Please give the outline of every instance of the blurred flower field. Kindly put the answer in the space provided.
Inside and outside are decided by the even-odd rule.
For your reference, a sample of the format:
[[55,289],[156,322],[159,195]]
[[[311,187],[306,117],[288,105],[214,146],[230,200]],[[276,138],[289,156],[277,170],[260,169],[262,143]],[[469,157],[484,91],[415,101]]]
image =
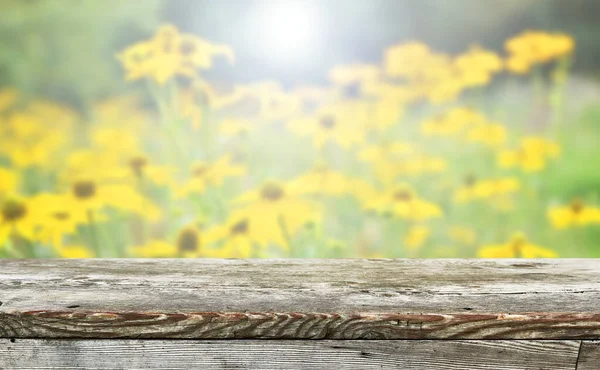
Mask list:
[[[597,257],[600,219],[596,187],[600,177],[592,177],[591,186],[569,186],[571,172],[594,174],[598,134],[589,121],[600,118],[600,110],[575,118],[569,115],[565,90],[576,45],[568,35],[535,31],[523,32],[506,41],[504,51],[491,51],[475,46],[458,55],[445,55],[417,42],[389,46],[378,65],[362,64],[332,66],[328,86],[298,86],[287,90],[273,80],[224,88],[202,76],[218,60],[235,65],[235,51],[164,24],[149,40],[143,40],[118,53],[125,79],[140,86],[140,94],[108,97],[84,110],[59,102],[22,97],[18,90],[5,86],[0,93],[0,253],[1,257],[224,257],[247,258],[296,257],[338,258],[343,257]],[[531,88],[526,100],[511,105],[493,96],[493,84],[527,83]]]

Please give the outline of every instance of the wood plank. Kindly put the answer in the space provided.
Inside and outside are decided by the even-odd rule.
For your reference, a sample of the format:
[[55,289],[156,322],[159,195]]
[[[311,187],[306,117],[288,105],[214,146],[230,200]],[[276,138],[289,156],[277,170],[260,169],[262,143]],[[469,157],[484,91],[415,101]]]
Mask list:
[[600,368],[600,341],[583,341],[580,348],[576,370],[596,370]]
[[454,370],[459,369],[492,369],[496,370],[513,369],[575,369],[579,345],[578,341],[327,341],[298,341],[280,340],[276,341],[242,340],[235,341],[159,340],[51,340],[18,339],[14,342],[3,339],[0,343],[0,369],[31,369],[39,367],[57,369],[91,368],[184,369],[404,369]]
[[81,338],[190,338],[394,339],[600,339],[600,260],[223,260],[2,260],[0,266],[0,338],[66,337]]

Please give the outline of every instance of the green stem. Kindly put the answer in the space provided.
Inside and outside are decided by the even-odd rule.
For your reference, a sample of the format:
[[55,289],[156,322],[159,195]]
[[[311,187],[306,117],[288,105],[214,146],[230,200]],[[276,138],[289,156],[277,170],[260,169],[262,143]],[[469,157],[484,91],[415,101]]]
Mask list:
[[98,237],[95,220],[92,209],[87,211],[87,215],[89,226],[89,233],[90,245],[96,257],[100,257],[100,249]]
[[11,243],[10,243],[13,253],[19,256],[18,258],[35,258],[36,256],[35,250],[30,242],[20,236],[13,230],[10,237]]
[[[172,111],[174,107],[169,107],[168,101],[176,100],[172,97],[167,97],[155,84],[148,80],[148,86],[152,96],[158,107],[163,130],[170,143],[170,153],[173,158],[173,162],[177,163],[182,167],[187,168],[188,165],[184,149],[177,135],[178,133],[178,127]],[[167,95],[171,95],[170,91],[167,91]],[[168,89],[173,91],[173,88]]]
[[571,66],[571,59],[567,57],[559,61],[554,73],[557,78],[553,83],[550,99],[553,111],[553,119],[554,133],[558,135],[560,129],[566,120],[565,97],[565,90],[568,79],[570,66]]
[[296,257],[293,242],[286,224],[284,219],[282,215],[279,215],[278,220],[279,226],[280,228],[288,249],[290,259],[291,258]]
[[13,238],[12,237],[10,243],[6,243],[4,250],[8,256],[9,255],[15,258],[27,258],[28,256],[17,249],[15,247],[15,242]]

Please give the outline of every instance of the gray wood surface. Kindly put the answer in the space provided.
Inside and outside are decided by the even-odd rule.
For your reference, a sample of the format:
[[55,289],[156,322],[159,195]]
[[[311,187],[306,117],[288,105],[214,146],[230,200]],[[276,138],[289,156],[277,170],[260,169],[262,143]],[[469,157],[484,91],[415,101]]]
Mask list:
[[577,370],[596,370],[600,369],[600,341],[584,341],[581,346],[578,362]]
[[309,369],[387,369],[476,370],[535,369],[554,370],[575,369],[580,341],[342,341],[248,340],[226,341],[170,340],[48,340],[18,339],[11,343],[6,339],[0,339],[0,369],[36,369],[40,368],[65,369],[83,368],[88,369]]
[[0,338],[206,338],[371,339],[600,339],[600,260],[318,260],[135,260],[4,260],[0,261]]

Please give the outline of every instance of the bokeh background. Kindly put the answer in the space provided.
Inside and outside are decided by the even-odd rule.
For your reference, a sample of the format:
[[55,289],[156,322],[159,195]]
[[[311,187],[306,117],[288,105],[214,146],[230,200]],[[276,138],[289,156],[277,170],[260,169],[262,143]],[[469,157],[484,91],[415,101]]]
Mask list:
[[[600,45],[598,41],[600,6],[599,2],[584,0],[504,0],[489,4],[475,0],[425,0],[421,1],[399,0],[348,1],[338,0],[307,1],[312,5],[307,17],[296,21],[314,24],[309,43],[294,50],[294,45],[285,45],[286,33],[293,33],[293,22],[288,22],[303,1],[282,1],[291,5],[288,10],[278,11],[280,1],[274,0],[149,0],[133,2],[83,0],[67,6],[61,0],[3,0],[0,4],[0,34],[3,50],[0,56],[0,80],[3,84],[14,85],[33,93],[42,93],[78,101],[97,98],[126,89],[120,66],[114,55],[131,43],[150,36],[160,23],[169,22],[176,24],[182,29],[213,41],[229,44],[235,50],[238,63],[233,68],[225,63],[209,73],[223,80],[241,82],[274,79],[287,84],[325,81],[328,69],[337,64],[359,62],[374,62],[381,59],[381,51],[391,44],[419,39],[439,51],[458,53],[475,44],[500,51],[505,40],[523,30],[532,29],[567,32],[577,40],[577,56],[574,62],[575,73],[596,81],[600,72]],[[273,29],[280,29],[279,35],[273,35]],[[272,19],[283,14],[284,20]],[[296,42],[291,38],[287,44]]]
[[[147,122],[161,122],[155,126],[132,125],[127,129],[127,116],[121,116],[113,128],[144,141],[134,149],[159,164],[187,173],[192,162],[233,158],[225,172],[245,169],[243,179],[231,184],[228,179],[219,191],[210,190],[200,198],[174,199],[156,184],[131,188],[160,205],[160,221],[139,219],[117,211],[95,207],[56,238],[21,235],[4,214],[5,239],[0,248],[2,257],[98,257],[129,256],[164,257],[524,257],[600,257],[600,217],[579,220],[581,209],[596,211],[600,193],[600,48],[600,2],[587,0],[505,0],[492,2],[475,0],[305,0],[145,0],[141,1],[93,0],[1,0],[0,5],[0,88],[17,90],[20,107],[39,100],[54,102],[77,116],[68,145],[79,150],[91,149],[100,102],[136,96],[139,110],[127,111],[152,115]],[[277,81],[285,92],[305,85],[329,87],[333,66],[361,64],[381,65],[385,50],[394,45],[418,41],[441,53],[456,56],[477,45],[505,56],[506,41],[530,29],[567,35],[575,41],[575,51],[568,55],[567,78],[559,93],[554,90],[553,74],[560,61],[539,69],[544,77],[498,74],[491,83],[443,104],[404,106],[402,121],[388,136],[417,147],[450,163],[446,176],[395,179],[400,183],[408,182],[420,194],[437,202],[445,218],[431,223],[397,219],[350,199],[321,200],[329,214],[306,223],[303,230],[292,233],[276,222],[278,237],[243,241],[245,248],[237,247],[223,235],[246,231],[249,226],[231,215],[229,201],[248,195],[268,180],[291,181],[315,166],[325,165],[339,173],[372,182],[375,194],[387,192],[369,172],[368,163],[356,164],[365,147],[333,148],[327,154],[309,148],[311,141],[287,133],[284,121],[236,142],[214,136],[222,116],[203,117],[202,130],[163,130],[165,122],[177,116],[177,108],[160,105],[173,96],[140,81],[126,81],[123,65],[117,56],[135,43],[152,38],[161,25],[172,24],[182,32],[231,47],[235,54],[235,64],[224,58],[215,59],[211,69],[201,71],[201,78],[220,92],[265,81]],[[417,136],[423,123],[461,106],[476,110],[508,130],[505,146],[486,151],[465,151],[461,142],[438,142]],[[496,168],[495,154],[517,147],[523,137],[542,138],[558,148],[556,158],[534,174]],[[504,200],[460,207],[452,203],[453,194],[472,179],[510,179],[520,182],[518,194]],[[60,160],[48,171],[22,167],[18,171],[23,184],[0,197],[4,202],[13,195],[27,199],[68,190],[71,179],[62,179]],[[1,143],[7,143],[12,130],[9,113],[0,121]],[[564,206],[568,227],[556,227],[550,212]],[[118,145],[94,154],[100,157],[123,150]],[[0,167],[11,168],[10,154],[0,159]],[[350,100],[360,93],[343,91]],[[237,117],[245,114],[245,107],[237,107]],[[217,242],[200,247],[203,239]],[[65,153],[64,166],[74,156]],[[116,162],[131,163],[129,159],[117,158]],[[447,193],[432,185],[447,186]]]

